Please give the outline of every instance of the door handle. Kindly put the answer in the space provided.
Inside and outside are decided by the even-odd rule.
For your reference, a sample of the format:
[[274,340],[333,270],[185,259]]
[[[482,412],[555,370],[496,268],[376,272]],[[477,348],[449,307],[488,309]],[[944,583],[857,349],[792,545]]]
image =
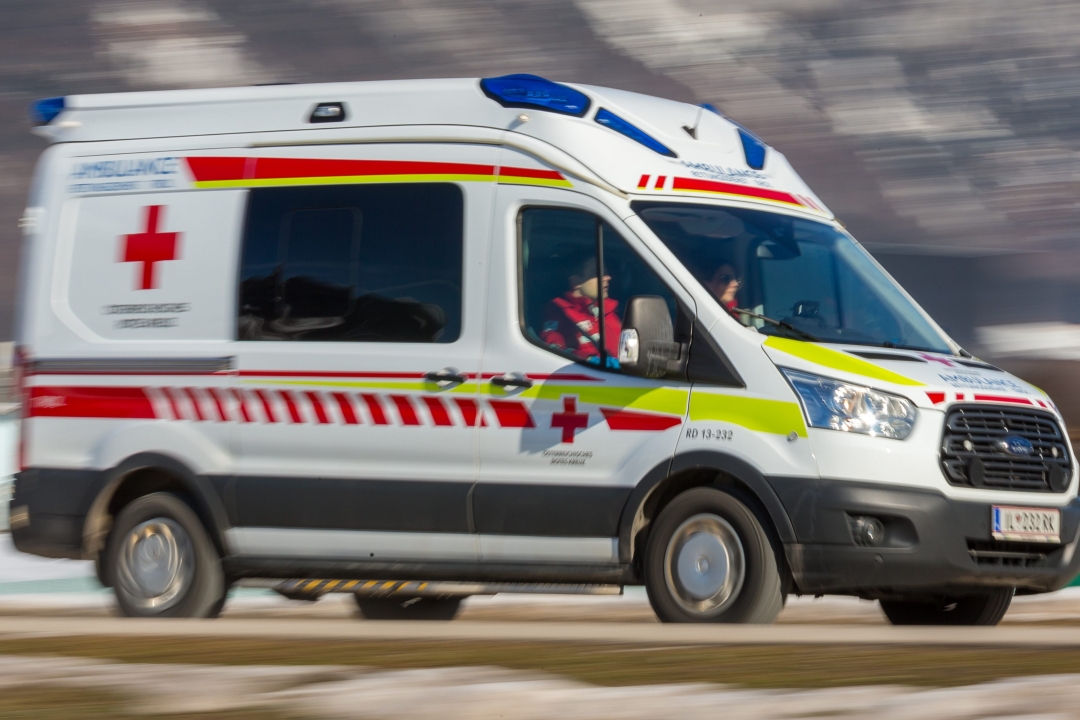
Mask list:
[[435,383],[441,387],[462,384],[468,379],[467,375],[462,373],[455,368],[449,367],[436,371],[425,373],[424,378],[429,382]]
[[533,386],[533,381],[521,373],[508,373],[500,377],[495,377],[491,379],[491,384],[503,388],[529,388]]

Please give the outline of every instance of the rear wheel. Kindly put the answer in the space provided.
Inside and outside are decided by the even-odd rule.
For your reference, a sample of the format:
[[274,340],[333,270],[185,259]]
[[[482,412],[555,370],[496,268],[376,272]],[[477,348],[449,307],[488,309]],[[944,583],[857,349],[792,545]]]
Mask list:
[[416,597],[410,598],[377,598],[354,596],[361,613],[365,618],[373,620],[439,620],[446,621],[454,619],[460,608],[463,597],[439,598]]
[[227,588],[219,556],[204,527],[192,509],[178,497],[169,493],[154,493],[135,500],[120,511],[106,547],[106,569],[121,612],[130,617],[215,617],[220,611],[226,598]]
[[893,625],[924,625],[993,626],[999,623],[1009,608],[1014,592],[1012,588],[1003,588],[962,596],[944,596],[914,600],[881,600],[880,605],[885,615]]
[[650,534],[645,559],[645,579],[649,598],[656,615],[665,622],[771,623],[783,607],[782,583],[774,550],[758,519],[744,504],[731,495],[714,488],[694,488],[676,497],[659,515]]

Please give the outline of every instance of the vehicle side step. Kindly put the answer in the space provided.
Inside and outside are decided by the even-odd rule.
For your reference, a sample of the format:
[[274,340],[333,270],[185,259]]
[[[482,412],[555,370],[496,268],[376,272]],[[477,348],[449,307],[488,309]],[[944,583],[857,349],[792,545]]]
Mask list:
[[307,578],[283,580],[255,578],[238,581],[239,586],[271,589],[288,598],[302,600],[315,600],[328,593],[349,593],[365,597],[384,597],[394,595],[406,597],[463,597],[473,595],[494,595],[500,593],[535,594],[622,595],[623,586],[611,584],[514,583],[490,583],[435,581],[340,580]]

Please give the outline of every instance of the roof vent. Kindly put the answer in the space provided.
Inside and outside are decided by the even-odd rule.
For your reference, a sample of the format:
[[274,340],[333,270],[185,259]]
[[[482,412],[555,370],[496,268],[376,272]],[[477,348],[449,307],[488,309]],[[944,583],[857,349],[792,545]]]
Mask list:
[[676,153],[637,127],[604,108],[600,108],[597,112],[595,118],[596,122],[624,135],[662,155],[674,158],[678,157]]
[[516,74],[492,78],[485,78],[480,81],[481,91],[504,107],[513,108],[533,108],[578,117],[582,117],[590,107],[590,99],[583,93],[567,86],[531,74]]
[[312,112],[309,119],[309,123],[320,123],[341,122],[346,119],[346,110],[343,102],[330,102],[328,103],[321,103],[316,106]]

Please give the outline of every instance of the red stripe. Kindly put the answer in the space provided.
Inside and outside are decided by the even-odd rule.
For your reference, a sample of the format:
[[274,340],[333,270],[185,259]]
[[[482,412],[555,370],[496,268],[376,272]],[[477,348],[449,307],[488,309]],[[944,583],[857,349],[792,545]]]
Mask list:
[[425,396],[423,399],[429,410],[436,426],[450,426],[453,424],[445,406],[440,398],[436,397],[429,397]]
[[265,370],[246,370],[237,372],[239,376],[246,377],[298,377],[327,378],[366,378],[389,379],[420,379],[424,378],[424,373],[384,372],[349,372],[327,371],[287,371]]
[[[529,372],[528,378],[535,381],[564,381],[587,382],[605,382],[605,379],[582,374],[537,374]],[[505,376],[506,372],[494,372],[492,373],[483,373],[478,377],[482,379],[487,379]]]
[[281,396],[285,403],[291,419],[293,423],[302,423],[303,421],[296,404],[289,390],[279,390],[278,393]]
[[230,419],[226,411],[223,403],[219,395],[218,389],[212,388],[207,388],[207,392],[209,393],[213,400],[220,417],[221,421],[229,421]]
[[341,411],[345,423],[351,425],[359,424],[359,421],[347,396],[344,393],[336,392],[331,394],[337,402]]
[[244,423],[251,423],[251,418],[247,410],[244,396],[241,390],[233,388],[232,393],[238,402],[239,403],[240,415]]
[[1033,404],[1030,399],[1022,398],[1016,398],[1003,396],[989,395],[983,395],[975,394],[973,400],[987,402],[995,402],[1030,405]]
[[945,402],[946,393],[942,392],[926,392],[927,397],[933,405],[939,404]]
[[325,411],[321,397],[315,391],[306,391],[306,395],[310,401],[316,415],[317,420],[319,424],[328,424],[330,421]]
[[789,193],[763,188],[742,185],[694,178],[674,177],[673,182],[673,190],[683,190],[717,192],[747,197],[770,200],[788,203],[800,206],[805,206],[799,200]]
[[666,176],[659,176],[653,189],[663,189],[666,180]]
[[565,180],[564,176],[559,172],[552,170],[536,169],[513,167],[500,167],[497,173],[501,176],[538,179],[555,180]]
[[266,412],[267,418],[267,422],[278,422],[278,417],[275,416],[273,412],[273,406],[270,402],[270,392],[266,390],[255,390],[254,392],[262,404],[262,411]]
[[254,391],[261,401],[265,413],[267,417],[267,421],[271,423],[276,423],[277,419],[273,411],[272,404],[270,401],[268,391],[260,389]]
[[245,177],[244,171],[247,161],[246,157],[188,157],[184,159],[196,181],[215,181],[241,179]]
[[361,396],[365,401],[372,415],[372,420],[375,425],[387,425],[389,422],[385,414],[378,396],[371,394],[362,394]]
[[467,398],[453,398],[459,408],[468,427],[476,427],[479,418],[479,424],[482,428],[487,426],[486,422],[482,414],[478,412],[478,406],[475,400]]
[[535,424],[531,415],[523,403],[519,401],[489,400],[489,404],[495,412],[500,426],[506,428],[534,428]]
[[165,395],[168,399],[174,416],[177,420],[182,420],[186,418],[180,409],[180,405],[174,395],[178,390],[174,388],[161,388]]
[[195,393],[193,388],[188,387],[181,390],[188,396],[193,406],[196,420],[201,421],[206,420],[202,412],[198,398]]
[[640,177],[638,185],[638,189],[646,189],[651,175],[644,174]]
[[400,395],[391,395],[390,397],[396,405],[404,425],[409,426],[415,426],[421,424],[419,419],[408,397]]
[[681,424],[682,418],[675,416],[606,408],[599,408],[611,430],[662,431]]
[[142,387],[49,387],[41,386],[31,388],[29,416],[34,417],[108,418],[131,419],[155,419],[156,415],[152,403]]

